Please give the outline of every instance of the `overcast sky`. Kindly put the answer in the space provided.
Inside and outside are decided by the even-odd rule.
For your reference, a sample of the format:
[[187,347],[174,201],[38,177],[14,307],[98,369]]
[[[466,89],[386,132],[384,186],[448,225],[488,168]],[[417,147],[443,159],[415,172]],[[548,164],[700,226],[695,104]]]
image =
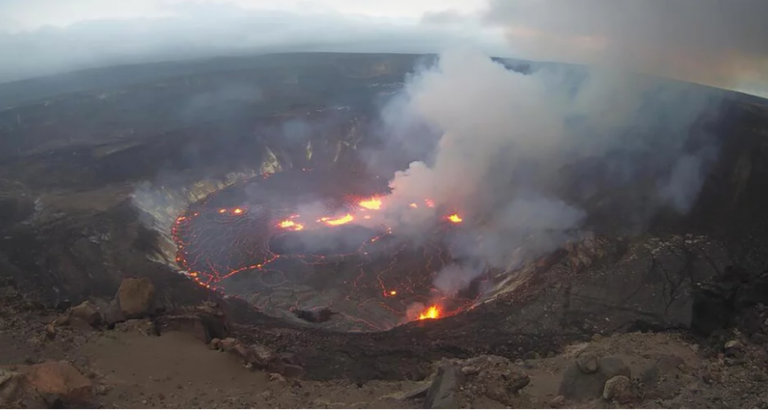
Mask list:
[[0,82],[81,68],[119,64],[258,52],[309,51],[434,52],[457,46],[475,46],[495,55],[591,64],[645,72],[768,96],[768,23],[768,0],[361,0],[0,0]]

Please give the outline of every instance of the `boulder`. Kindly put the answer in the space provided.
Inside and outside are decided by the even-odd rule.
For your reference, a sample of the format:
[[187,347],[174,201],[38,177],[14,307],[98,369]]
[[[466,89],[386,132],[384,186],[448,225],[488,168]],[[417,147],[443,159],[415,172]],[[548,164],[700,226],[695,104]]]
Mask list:
[[298,379],[304,376],[305,372],[303,367],[288,355],[279,355],[269,347],[259,344],[246,345],[233,338],[226,338],[224,339],[214,339],[209,346],[231,354],[243,361],[248,368],[253,368],[267,371],[274,374],[279,374],[288,378]]
[[584,373],[577,362],[574,363],[564,371],[559,391],[559,395],[563,395],[566,399],[579,401],[592,400],[599,398],[603,393],[605,383],[610,379],[616,376],[624,376],[631,379],[631,374],[630,370],[622,360],[616,357],[606,357],[598,360],[598,367],[596,371],[590,374]]
[[211,342],[214,338],[213,336],[201,318],[195,315],[174,315],[161,318],[161,326],[162,332],[171,331],[183,332],[193,336],[206,344]]
[[485,355],[463,360],[456,359],[450,360],[444,360],[438,364],[437,371],[430,386],[425,399],[425,408],[455,408],[460,405],[472,405],[478,396],[484,397],[506,406],[518,406],[518,392],[530,383],[530,379],[521,369],[506,358],[492,355]]
[[464,381],[463,392],[457,396],[463,404],[472,400],[472,395],[481,395],[507,406],[517,406],[516,399],[519,391],[529,384],[530,378],[516,365],[506,358],[492,355],[485,355],[463,360],[455,360],[451,362],[460,372]]
[[47,362],[27,367],[24,372],[31,386],[44,397],[54,397],[68,404],[86,404],[93,398],[93,385],[91,381],[80,373],[75,367],[64,361]]
[[50,324],[55,327],[62,326],[68,326],[70,323],[70,316],[67,314],[62,314],[57,317],[57,318]]
[[[266,346],[259,344],[252,344],[249,349],[250,351],[251,363],[258,365],[262,367],[266,367],[270,362],[277,359],[275,352],[270,348]],[[293,364],[288,361],[284,361],[286,363]]]
[[449,362],[443,362],[438,367],[437,373],[426,395],[424,406],[426,408],[441,408],[443,409],[458,408],[458,403],[455,396],[460,386],[465,381],[465,377],[459,367]]
[[117,292],[117,299],[121,312],[127,318],[142,318],[154,313],[156,288],[153,283],[148,278],[129,278],[123,280]]
[[7,369],[0,368],[0,407],[5,408],[18,408],[23,407],[20,402],[22,401],[25,395],[24,386],[26,381],[24,377],[21,373]]
[[0,368],[0,408],[41,408],[50,407],[50,404],[45,402],[40,394],[32,388],[26,376],[21,371]]
[[86,301],[72,308],[69,311],[69,316],[83,321],[92,327],[100,325],[102,322],[102,315],[98,307],[94,304],[88,301]]
[[553,408],[560,408],[564,406],[565,404],[565,397],[561,395],[559,395],[555,397],[549,402],[549,406]]
[[212,340],[226,337],[227,333],[226,326],[222,321],[222,317],[205,315],[192,313],[192,314],[171,315],[160,317],[158,321],[161,331],[175,331],[187,333],[193,336],[204,343],[209,344]]
[[53,323],[52,323],[45,326],[44,330],[46,334],[46,336],[50,339],[54,339],[57,333],[57,332]]
[[119,301],[118,301],[117,297],[109,302],[106,306],[104,310],[104,320],[107,326],[112,326],[116,324],[127,320],[126,316],[121,309]]
[[[284,362],[279,361],[274,351],[267,347],[259,344],[254,344],[247,346],[239,342],[231,352],[234,353],[247,363],[252,365],[259,369],[264,369],[274,362],[282,363]],[[283,374],[285,375],[280,367],[270,366],[270,371]]]
[[290,379],[299,379],[303,377],[305,373],[305,369],[300,366],[288,364],[282,364],[279,374],[280,374]]
[[277,373],[289,378],[295,379],[299,379],[303,377],[305,373],[302,363],[296,360],[296,357],[291,354],[284,353],[282,354],[277,354],[269,348],[262,345],[255,344],[250,347],[253,356],[258,361],[252,361],[252,363],[262,369],[266,369],[268,372]]
[[391,396],[393,398],[399,400],[412,400],[421,398],[426,397],[432,383],[423,383],[417,387],[410,390],[397,393]]
[[479,369],[473,366],[465,366],[461,368],[461,371],[464,375],[471,376],[479,373],[480,371]]
[[740,341],[736,340],[731,340],[726,342],[723,349],[724,353],[727,357],[732,357],[739,358],[743,356],[744,346]]
[[[229,352],[235,349],[235,347],[240,344],[239,343],[236,339],[232,338],[224,338],[226,339],[221,339],[216,343],[216,347],[220,350],[225,352]],[[213,345],[213,340],[212,343]]]
[[5,369],[0,369],[0,407],[40,407],[81,406],[89,403],[93,397],[93,383],[70,364],[63,362],[49,362],[28,366],[17,366],[15,370]]
[[225,313],[216,304],[207,302],[198,306],[185,308],[174,311],[174,314],[164,315],[157,319],[160,331],[178,331],[188,333],[207,344],[209,344],[215,339],[225,339],[228,335],[229,327]]
[[631,390],[632,386],[631,380],[628,377],[621,375],[610,378],[605,384],[602,395],[603,399],[608,400],[614,400],[623,404],[630,402],[634,400],[634,396]]
[[598,367],[598,357],[593,354],[584,352],[578,356],[576,362],[583,373],[591,374],[597,371]]

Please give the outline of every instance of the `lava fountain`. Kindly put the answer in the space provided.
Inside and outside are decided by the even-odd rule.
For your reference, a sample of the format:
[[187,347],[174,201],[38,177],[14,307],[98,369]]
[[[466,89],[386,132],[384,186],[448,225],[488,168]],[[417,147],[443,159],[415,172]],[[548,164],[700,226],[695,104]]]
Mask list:
[[435,319],[437,319],[441,317],[441,312],[439,306],[435,305],[433,305],[428,308],[422,313],[419,316],[418,320]]

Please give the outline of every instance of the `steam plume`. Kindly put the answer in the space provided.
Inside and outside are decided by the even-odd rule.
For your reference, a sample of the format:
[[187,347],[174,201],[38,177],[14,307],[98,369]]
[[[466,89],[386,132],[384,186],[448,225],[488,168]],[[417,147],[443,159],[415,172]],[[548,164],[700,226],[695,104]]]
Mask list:
[[[427,159],[411,163],[408,168],[395,174],[390,184],[393,191],[388,201],[394,204],[385,223],[402,232],[413,233],[444,209],[458,210],[468,222],[460,234],[449,238],[457,262],[437,275],[436,287],[445,293],[454,293],[488,267],[510,269],[562,246],[568,240],[576,238],[589,213],[583,205],[596,193],[609,189],[634,187],[646,180],[656,181],[648,201],[629,206],[633,222],[644,223],[657,207],[667,206],[686,213],[698,194],[703,170],[717,150],[702,131],[697,148],[689,148],[691,128],[703,112],[712,102],[684,84],[665,83],[607,71],[539,70],[529,76],[510,70],[485,55],[469,50],[442,53],[437,64],[414,75],[405,87],[402,97],[393,99],[387,113],[398,112],[402,115],[387,115],[387,125],[394,133],[404,129],[398,117],[425,125],[406,129],[432,130],[440,136]],[[610,170],[607,174],[575,176],[566,171],[576,163],[578,172],[589,168],[584,163]],[[429,132],[395,140],[418,146],[433,137]],[[435,209],[404,210],[427,197],[436,204]],[[583,185],[573,188],[575,181]]]

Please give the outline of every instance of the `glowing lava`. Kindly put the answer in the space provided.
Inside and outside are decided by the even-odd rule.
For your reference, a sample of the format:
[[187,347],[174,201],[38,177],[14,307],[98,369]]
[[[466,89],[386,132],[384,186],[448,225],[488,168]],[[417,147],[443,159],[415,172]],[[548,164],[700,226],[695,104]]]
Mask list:
[[360,201],[359,204],[362,208],[370,210],[377,210],[381,209],[382,203],[381,199],[374,197],[373,198],[365,200]]
[[458,214],[454,214],[447,217],[447,218],[450,222],[457,223],[461,223],[463,220]]
[[[278,227],[284,229],[297,231],[306,229],[311,230],[317,229],[324,226],[329,227],[334,227],[348,224],[359,219],[370,220],[373,218],[368,211],[379,211],[385,208],[386,204],[381,197],[374,196],[369,198],[361,199],[356,200],[357,210],[342,216],[325,216],[313,221],[306,221],[301,219],[300,215],[291,215],[285,220],[278,223]],[[456,214],[443,217],[454,223],[459,223],[464,220]],[[429,199],[425,199],[424,204],[429,208],[435,208],[435,203]],[[229,211],[236,215],[244,214],[245,210],[240,208]],[[419,205],[416,202],[408,204],[410,208],[418,209]],[[220,209],[219,213],[226,213],[228,209]]]
[[[307,300],[339,304],[340,316],[321,326],[344,331],[383,331],[408,321],[441,319],[471,307],[477,297],[475,288],[468,288],[464,293],[435,299],[433,273],[452,263],[453,258],[442,238],[462,221],[456,208],[424,198],[415,198],[396,204],[388,197],[368,192],[364,195],[338,194],[324,196],[321,184],[317,184],[322,206],[328,206],[321,213],[301,212],[292,196],[279,190],[304,180],[285,173],[251,183],[253,187],[263,187],[270,195],[256,196],[248,203],[234,202],[241,192],[240,188],[229,189],[194,204],[172,224],[172,237],[177,246],[176,261],[179,267],[202,286],[222,292],[233,288],[250,303],[268,312],[282,312],[292,307],[316,307]],[[409,238],[396,236],[387,224],[392,214],[423,211],[431,207],[437,214],[423,212],[423,217],[451,223],[436,223],[427,234],[425,244],[413,245]],[[331,277],[340,297],[323,294],[322,280],[308,279]],[[478,287],[488,278],[484,276],[473,283]]]
[[330,226],[337,226],[346,224],[354,220],[353,216],[349,214],[347,214],[344,216],[336,219],[326,218],[321,218],[320,222],[321,221]]
[[291,220],[286,220],[279,223],[279,227],[296,231],[304,230],[304,226]]
[[440,317],[441,313],[439,306],[435,305],[432,305],[426,310],[422,313],[419,316],[418,320],[434,319],[438,319]]

